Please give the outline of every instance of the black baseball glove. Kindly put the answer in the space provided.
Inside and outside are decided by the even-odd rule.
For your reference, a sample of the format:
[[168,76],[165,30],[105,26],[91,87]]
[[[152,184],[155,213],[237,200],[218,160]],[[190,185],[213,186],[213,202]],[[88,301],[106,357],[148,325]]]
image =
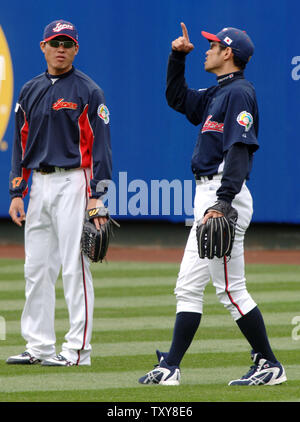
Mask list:
[[[81,239],[81,249],[84,254],[88,256],[91,261],[94,262],[102,261],[105,257],[107,252],[112,232],[112,226],[113,224],[120,227],[116,221],[110,217],[108,210],[104,207],[100,207],[87,210],[86,213]],[[107,221],[103,224],[100,225],[100,230],[97,229],[93,221],[93,219],[99,217],[106,217]]]
[[228,203],[222,200],[218,200],[215,204],[207,209],[204,214],[205,215],[210,211],[216,211],[222,213],[223,216],[215,218],[209,218],[205,224],[198,224],[196,231],[199,257],[203,259],[204,258],[212,259],[216,257],[220,258],[226,256],[230,256],[235,236],[235,231],[238,215],[238,211]]

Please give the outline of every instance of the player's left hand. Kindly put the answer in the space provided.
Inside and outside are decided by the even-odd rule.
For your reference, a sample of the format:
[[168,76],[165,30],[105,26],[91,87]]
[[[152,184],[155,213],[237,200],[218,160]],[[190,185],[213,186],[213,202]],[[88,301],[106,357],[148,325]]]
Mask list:
[[216,218],[224,216],[224,214],[216,211],[211,210],[213,211],[206,212],[208,213],[206,214],[205,215],[202,220],[202,224],[205,224],[209,218]]
[[201,223],[196,226],[196,233],[199,257],[202,259],[206,257],[209,259],[216,257],[220,258],[226,256],[230,256],[235,236],[235,230],[238,217],[238,213],[236,209],[232,207],[230,203],[222,200],[217,200],[217,202],[206,210]]
[[[94,198],[90,198],[87,206],[87,210],[99,207],[104,207],[103,203],[101,199]],[[93,219],[93,221],[97,230],[100,230],[100,225],[102,225],[106,223],[108,219],[105,217],[97,217]]]

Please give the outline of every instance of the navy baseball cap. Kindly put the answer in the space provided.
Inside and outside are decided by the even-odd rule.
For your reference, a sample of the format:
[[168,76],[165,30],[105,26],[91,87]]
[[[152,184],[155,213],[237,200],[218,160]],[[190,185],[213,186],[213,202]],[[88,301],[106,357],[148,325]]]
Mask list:
[[252,41],[245,31],[230,27],[228,27],[223,29],[215,35],[204,31],[200,32],[204,37],[210,41],[214,41],[219,42],[223,45],[227,47],[231,47],[235,55],[243,61],[247,63],[253,55],[254,51],[254,45]]
[[74,25],[70,22],[63,20],[55,20],[49,24],[45,27],[43,37],[43,41],[46,42],[58,36],[62,35],[66,36],[70,38],[76,43],[78,44],[78,34],[76,29]]

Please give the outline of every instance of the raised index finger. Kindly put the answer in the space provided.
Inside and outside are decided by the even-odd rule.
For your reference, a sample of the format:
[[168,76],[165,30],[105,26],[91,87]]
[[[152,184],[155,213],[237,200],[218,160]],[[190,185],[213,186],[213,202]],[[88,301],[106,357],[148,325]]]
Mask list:
[[189,37],[187,29],[184,23],[182,21],[181,23],[182,33],[184,38],[186,38],[189,42]]

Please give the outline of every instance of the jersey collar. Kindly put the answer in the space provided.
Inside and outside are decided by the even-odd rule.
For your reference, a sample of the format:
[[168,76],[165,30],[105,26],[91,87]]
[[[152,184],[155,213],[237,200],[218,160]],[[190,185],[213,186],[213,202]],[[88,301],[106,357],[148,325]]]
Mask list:
[[244,77],[243,71],[236,71],[238,72],[234,72],[227,74],[219,76],[217,78],[218,83],[221,87],[228,84],[237,79],[245,78]]
[[73,65],[72,67],[69,71],[64,73],[60,75],[52,75],[48,73],[48,70],[46,70],[45,74],[48,79],[61,79],[67,77],[74,72],[75,69]]

